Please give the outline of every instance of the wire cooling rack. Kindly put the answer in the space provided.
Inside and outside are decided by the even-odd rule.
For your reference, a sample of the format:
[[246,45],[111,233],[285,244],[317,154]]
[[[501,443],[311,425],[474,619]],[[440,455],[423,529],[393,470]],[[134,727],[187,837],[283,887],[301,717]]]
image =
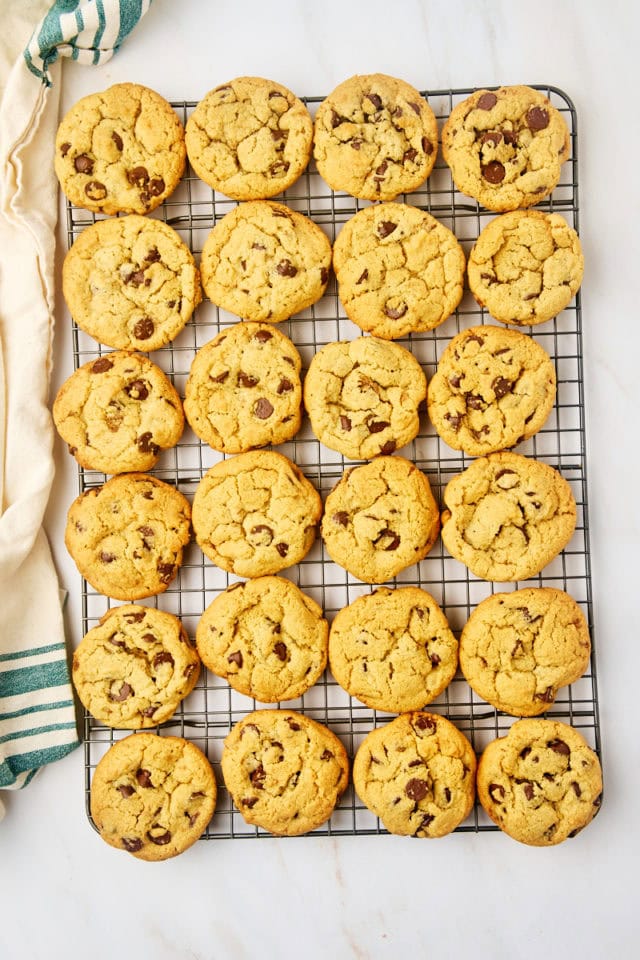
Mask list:
[[[529,586],[552,586],[567,591],[581,606],[593,635],[584,408],[581,305],[579,295],[556,319],[532,328],[521,328],[547,349],[557,368],[557,398],[555,407],[540,433],[517,447],[518,452],[541,460],[558,469],[570,484],[578,506],[576,533],[564,551],[537,576],[523,583],[494,584],[476,579],[463,565],[449,556],[440,540],[425,559],[397,576],[394,585],[420,585],[440,603],[456,636],[477,604],[491,593]],[[250,711],[266,706],[232,690],[227,683],[203,669],[198,685],[160,732],[187,737],[204,751],[214,767],[219,789],[218,806],[203,839],[267,837],[267,831],[246,824],[225,790],[220,768],[223,740],[233,725]],[[327,670],[311,691],[285,705],[326,724],[341,738],[351,758],[368,732],[393,717],[366,707],[343,691]],[[189,167],[176,192],[153,214],[173,227],[198,259],[209,230],[237,204],[206,186]],[[163,595],[143,601],[180,617],[191,638],[206,606],[236,578],[216,568],[192,541],[178,576]],[[467,254],[484,226],[495,216],[456,191],[448,168],[440,158],[423,187],[398,199],[427,211],[453,231]],[[302,563],[282,572],[322,606],[330,622],[338,610],[374,588],[358,581],[332,562],[319,539]],[[445,691],[426,708],[447,716],[469,737],[477,753],[508,729],[515,719],[482,702],[459,672]],[[321,301],[280,325],[300,350],[305,370],[313,354],[327,342],[359,336],[362,332],[345,317],[333,277]],[[312,163],[300,179],[278,199],[313,219],[333,242],[342,224],[367,204],[328,188]],[[226,326],[239,320],[205,300],[175,342],[152,353],[152,359],[167,372],[181,396],[196,351]],[[420,434],[400,452],[426,473],[439,503],[448,480],[470,464],[470,458],[441,442],[422,411]],[[537,209],[561,213],[577,231],[579,226],[577,123],[575,108],[563,90],[535,84],[563,115],[571,135],[571,153],[557,188]],[[201,443],[187,427],[179,446],[163,453],[153,473],[192,499],[198,480],[222,456]],[[600,744],[595,659],[580,680],[562,689],[547,715],[575,725],[599,754]],[[325,497],[350,462],[317,442],[306,419],[295,439],[277,448],[295,462]],[[467,292],[455,314],[434,330],[397,341],[413,352],[430,378],[445,347],[458,331],[492,320]],[[387,832],[349,786],[328,822],[310,835],[323,836],[383,834]],[[130,732],[109,729],[84,712],[85,785],[87,816],[91,780],[96,764],[112,744]],[[82,580],[82,633],[93,627],[112,604]],[[423,92],[441,124],[472,89]],[[106,351],[73,324],[74,369]],[[97,216],[67,204],[68,247]],[[478,804],[457,832],[497,830]],[[79,468],[79,492],[105,482],[104,474]],[[184,124],[196,105],[195,100],[172,103]],[[313,115],[322,97],[304,99]]]

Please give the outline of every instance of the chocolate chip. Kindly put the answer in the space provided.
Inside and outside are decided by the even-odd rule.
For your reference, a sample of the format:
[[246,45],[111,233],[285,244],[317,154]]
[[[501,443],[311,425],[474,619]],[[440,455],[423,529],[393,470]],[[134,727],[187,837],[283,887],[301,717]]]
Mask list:
[[139,768],[136,772],[135,776],[138,783],[141,787],[146,788],[153,788],[153,784],[151,780],[151,775],[149,770],[143,768]]
[[380,238],[384,239],[396,230],[397,224],[390,221],[381,221],[377,228],[377,232]]
[[502,163],[498,161],[492,161],[480,168],[483,176],[487,182],[496,185],[502,182],[505,176],[505,169]]
[[61,145],[60,151],[61,149],[61,155],[65,158],[71,146],[70,142],[66,142]]
[[380,533],[374,542],[376,546],[379,542],[389,538],[390,540],[389,544],[383,548],[386,551],[391,551],[397,549],[401,541],[401,537],[389,528],[385,528]]
[[283,559],[287,556],[289,548],[288,544],[283,542],[279,542],[281,543],[276,544],[276,550]]
[[381,97],[377,94],[373,93],[367,93],[366,97],[373,105],[376,111],[382,109],[382,101]]
[[431,155],[434,149],[433,144],[429,141],[427,137],[423,137],[421,141],[422,148],[426,155]]
[[163,584],[168,584],[173,578],[175,574],[175,565],[171,563],[158,563],[157,569],[160,579]]
[[235,651],[229,655],[227,659],[228,663],[235,663],[241,669],[243,665],[243,657],[241,651]]
[[385,421],[377,421],[371,420],[366,423],[370,434],[374,434],[382,431],[390,426],[390,423]]
[[129,785],[123,784],[116,788],[123,798],[128,798],[132,796],[135,792],[134,788]]
[[405,793],[411,800],[418,801],[424,799],[428,792],[428,782],[424,780],[416,778],[413,778],[408,781],[405,787]]
[[281,640],[274,645],[274,651],[279,660],[283,662],[287,660],[287,647]]
[[503,137],[502,133],[499,131],[492,131],[483,134],[480,139],[480,143],[483,145],[486,143],[491,143],[495,147],[502,141]]
[[420,104],[415,102],[409,102],[409,105],[418,116],[420,115],[421,109]]
[[416,160],[415,159],[418,154],[418,151],[412,147],[404,152],[403,157],[403,162]]
[[391,319],[396,320],[401,318],[407,313],[408,307],[406,304],[402,304],[402,306],[397,308],[393,307],[385,306],[384,313]]
[[519,755],[522,759],[526,759],[529,754],[531,753],[531,749],[533,749],[529,746],[525,746]]
[[159,451],[159,446],[152,441],[152,433],[147,431],[139,436],[136,441],[139,450],[143,453],[149,453],[155,456]]
[[127,179],[130,184],[142,189],[149,181],[149,175],[147,169],[143,166],[138,166],[126,172]]
[[267,398],[260,398],[256,403],[254,407],[254,413],[256,417],[262,420],[268,419],[274,413],[274,407]]
[[252,798],[245,798],[241,801],[244,807],[251,809],[258,801],[257,796]]
[[173,657],[169,651],[164,651],[157,653],[153,660],[153,667],[155,668],[159,667],[162,663],[168,663],[172,666],[174,666],[175,662]]
[[321,284],[324,285],[328,282],[328,276],[329,276],[327,268],[323,267],[322,267],[320,271],[320,274]]
[[[146,835],[149,840],[156,845],[167,845],[171,840],[171,832],[155,824]],[[163,832],[158,833],[159,829]]]
[[95,201],[99,201],[104,200],[107,195],[107,189],[105,185],[98,181],[91,181],[85,185],[85,193],[90,200]]
[[299,724],[294,720],[290,717],[287,717],[287,722],[291,730],[295,732],[300,731],[301,728]]
[[266,330],[260,330],[255,333],[253,340],[254,339],[261,343],[265,343],[272,339],[273,336],[271,332]]
[[264,546],[268,545],[272,542],[274,534],[272,528],[265,524],[260,524],[251,528],[251,534],[254,535],[265,534],[265,537],[261,538]]
[[534,796],[534,790],[533,785],[529,782],[525,782],[524,789],[524,794],[527,800],[532,800]]
[[571,752],[569,746],[562,740],[557,738],[552,740],[547,743],[547,746],[555,752],[561,755],[565,756],[569,756]]
[[418,830],[426,830],[435,818],[435,816],[430,814],[426,814],[422,819]]
[[284,259],[276,265],[276,272],[280,275],[286,277],[294,277],[298,273],[297,268],[293,265],[289,259]]
[[106,372],[113,367],[113,362],[107,357],[102,357],[95,361],[91,368],[92,373],[101,373]]
[[459,413],[454,414],[450,413],[446,413],[444,416],[444,420],[448,421],[454,431],[458,432],[461,426],[463,419],[463,415]]
[[266,778],[266,774],[262,765],[263,764],[259,764],[249,775],[249,779],[256,789],[264,789],[264,781]]
[[271,135],[273,141],[279,141],[285,137],[285,132],[279,129],[275,129],[270,131]]
[[255,249],[263,251],[266,250],[266,247],[260,243],[256,242],[255,242],[253,243],[252,244],[252,249]]
[[342,526],[347,527],[349,518],[347,513],[344,511],[340,511],[332,515],[333,521],[338,524]]
[[270,166],[269,171],[271,175],[275,177],[280,176],[286,173],[291,165],[287,162],[281,160],[275,162]]
[[505,143],[511,145],[517,145],[517,134],[514,130],[503,129],[502,132],[504,139]]
[[395,440],[390,440],[385,442],[380,449],[380,454],[385,455],[389,455],[393,453],[396,449],[397,444]]
[[155,328],[153,321],[148,317],[144,317],[137,321],[133,329],[133,334],[136,339],[141,340],[147,340],[153,335]]
[[430,655],[430,660],[431,664],[435,669],[441,663],[441,659],[438,654],[434,653]]
[[535,699],[547,703],[552,703],[554,700],[554,688],[549,685],[543,693],[535,695]]
[[388,166],[387,161],[383,161],[375,170],[375,174],[382,178],[386,171]]
[[490,92],[486,92],[479,98],[476,105],[478,109],[485,110],[487,111],[493,108],[497,102],[497,97],[494,93]]
[[526,119],[527,125],[532,132],[536,132],[546,128],[549,123],[549,116],[546,109],[539,107],[531,107],[526,115]]
[[365,269],[359,278],[356,282],[356,284],[359,284],[363,282],[368,279],[369,274],[368,273],[368,269],[365,268]]
[[140,379],[131,382],[125,386],[124,390],[127,395],[132,399],[141,401],[146,399],[150,393],[145,382]]
[[361,146],[363,141],[361,139],[355,138],[354,139],[350,141],[350,146],[355,150],[359,150]]
[[137,623],[142,622],[146,615],[146,611],[139,611],[141,612],[129,613],[124,615],[124,619],[129,623]]
[[503,786],[499,784],[493,783],[489,785],[488,790],[489,795],[492,800],[497,803],[504,799],[505,795],[505,790]]
[[502,377],[496,377],[492,383],[492,388],[494,391],[496,399],[500,399],[509,393],[513,391],[513,383]]
[[281,395],[284,393],[289,392],[293,390],[293,384],[286,378],[282,378],[278,386],[277,390],[277,394]]
[[106,563],[110,563],[116,560],[116,556],[112,553],[107,552],[103,550],[100,554],[100,558],[101,562]]
[[149,632],[147,632],[142,636],[142,640],[148,643],[157,643],[158,641],[155,635]]
[[143,841],[138,838],[122,838],[122,844],[125,850],[133,853],[139,851],[143,846]]
[[122,151],[123,147],[123,143],[122,139],[116,131],[112,131],[112,139],[116,146],[119,151]]
[[435,732],[436,728],[436,723],[431,717],[424,715],[419,715],[415,721],[415,725],[418,729],[423,730],[427,729]]
[[144,284],[146,286],[150,286],[150,278],[146,278],[143,268],[142,270],[133,271],[126,277],[124,282],[137,288]]
[[74,161],[74,167],[77,172],[87,174],[89,175],[93,173],[94,166],[94,162],[87,154],[81,154],[76,157]]
[[258,382],[258,378],[240,371],[237,377],[237,381],[239,385],[247,388],[251,388],[256,386]]
[[333,130],[342,123],[346,122],[345,118],[337,114],[336,110],[331,110],[331,125]]
[[395,106],[391,112],[391,116],[398,118],[402,116],[403,116],[403,111],[401,107],[399,106]]
[[122,682],[121,686],[114,693],[114,689],[117,685],[118,681],[114,681],[110,688],[109,699],[114,702],[123,702],[133,695],[134,692],[131,686],[127,682]]
[[229,370],[223,372],[215,377],[210,376],[211,380],[216,383],[222,383],[226,381],[229,375]]
[[444,792],[446,801],[448,804],[451,800],[451,792],[449,788],[445,786]]
[[495,476],[495,480],[499,479],[506,475],[515,474],[515,471],[508,468],[503,468],[497,472]]
[[158,708],[156,705],[151,705],[142,711],[143,716],[151,719]]

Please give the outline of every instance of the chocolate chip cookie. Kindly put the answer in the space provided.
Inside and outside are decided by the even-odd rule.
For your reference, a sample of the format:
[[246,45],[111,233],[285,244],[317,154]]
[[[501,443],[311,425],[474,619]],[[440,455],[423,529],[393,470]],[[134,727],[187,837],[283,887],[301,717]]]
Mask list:
[[334,677],[347,692],[373,709],[394,713],[401,713],[420,709],[437,697],[455,676],[458,660],[458,645],[445,616],[432,596],[418,587],[389,588],[381,587],[371,594],[363,595],[338,612],[332,623],[329,638],[329,662]]
[[190,250],[173,229],[158,219],[133,215],[99,221],[83,230],[66,255],[62,273],[62,290],[71,315],[79,327],[99,342],[118,349],[133,349],[149,352],[174,340],[191,317],[201,298],[199,273]]
[[451,555],[466,565],[475,576],[486,580],[502,582],[524,580],[540,572],[569,542],[576,526],[576,504],[570,485],[556,470],[545,463],[511,452],[501,452],[479,458],[447,484],[444,494],[445,509],[442,514],[442,540]]
[[199,102],[186,124],[186,146],[190,162],[197,175],[213,188],[236,200],[264,199],[274,196],[293,184],[302,174],[310,159],[313,135],[313,124],[306,106],[287,88],[271,80],[254,77],[239,77],[213,89]]
[[476,760],[472,746],[465,736],[445,717],[426,712],[404,713],[389,723],[370,732],[358,748],[353,767],[353,782],[358,797],[381,821],[386,830],[393,834],[426,838],[441,837],[453,831],[468,816],[474,804]]
[[553,362],[545,350],[531,338],[516,331],[487,325],[468,328],[455,336],[444,350],[428,388],[428,410],[430,419],[441,438],[453,449],[462,450],[471,456],[480,456],[509,448],[534,435],[545,423],[554,405],[556,394],[556,374]]
[[507,735],[491,742],[485,749],[478,764],[477,785],[479,800],[490,818],[509,836],[523,843],[536,846],[551,846],[573,837],[590,822],[600,809],[602,790],[602,773],[598,758],[578,730],[560,721],[541,719],[524,719],[514,723]]
[[471,251],[468,263],[469,286],[475,298],[496,319],[506,324],[535,325],[553,318],[565,308],[579,289],[583,277],[584,259],[578,235],[559,214],[548,214],[535,210],[511,212],[495,218],[483,229]]
[[113,477],[101,486],[88,489],[72,503],[68,513],[65,537],[65,545],[82,575],[95,590],[109,597],[121,600],[135,600],[164,592],[175,577],[182,561],[183,549],[190,540],[190,504],[178,490],[152,476],[140,473],[129,473]]
[[156,726],[172,717],[179,704],[195,687],[200,671],[200,660],[179,619],[170,613],[139,605],[124,605],[109,609],[96,626],[89,630],[74,653],[72,675],[74,686],[83,705],[93,717],[110,727],[136,729]]
[[225,678],[234,689],[263,703],[274,703],[297,698],[314,685],[324,670],[327,662],[328,624],[319,605],[288,580],[273,575],[234,584],[218,595],[202,614],[196,633],[196,643],[203,662],[215,675]]
[[561,114],[541,92],[521,85],[500,88],[492,91],[481,89],[454,107],[442,131],[442,147],[444,160],[449,166],[456,186],[460,192],[477,200],[487,209],[499,212],[513,210],[536,204],[550,194],[560,180],[562,164],[569,158],[570,144],[569,130]]
[[379,454],[389,454],[413,440],[419,431],[418,406],[426,397],[426,378],[419,363],[409,351],[399,345],[373,337],[359,337],[354,340],[331,343],[321,348],[311,360],[304,383],[304,401],[314,433],[322,443],[352,459],[369,459]]
[[396,339],[412,332],[421,332],[432,329],[449,317],[459,304],[463,294],[465,267],[465,254],[453,233],[429,214],[415,207],[398,203],[382,203],[362,209],[343,226],[334,243],[333,264],[338,282],[338,292],[348,317],[362,329],[385,339]]
[[253,824],[276,835],[297,836],[315,829],[330,817],[340,796],[347,786],[349,765],[346,752],[340,740],[331,730],[307,716],[290,710],[260,710],[249,714],[235,726],[225,740],[222,756],[222,770],[226,786],[236,806],[247,823]]
[[288,318],[319,300],[327,286],[331,261],[331,244],[321,228],[309,218],[280,203],[264,201],[246,201],[226,214],[210,233],[203,246],[201,262],[202,281],[206,294],[214,304],[246,320],[278,322]]
[[325,546],[330,558],[360,580],[370,583],[381,584],[391,579],[402,570],[424,558],[436,542],[439,530],[439,513],[427,477],[411,462],[399,456],[381,456],[366,464],[349,469],[327,497],[321,531]]
[[185,392],[185,414],[194,432],[214,449],[227,453],[240,453],[270,444],[279,444],[293,437],[300,428],[302,389],[300,376],[301,358],[292,341],[271,324],[242,322],[225,329],[198,351],[191,366]]
[[135,83],[121,83],[80,99],[68,112],[59,125],[55,143],[55,171],[64,194],[76,206],[104,214],[131,213],[145,214],[159,206],[176,188],[184,171],[186,159],[184,129],[178,117],[166,100],[153,90]]
[[182,435],[184,423],[182,403],[170,380],[157,365],[142,355],[118,350],[83,365],[70,376],[60,388],[53,405],[53,419],[59,435],[69,446],[70,452],[84,468],[112,474],[150,470],[155,465],[162,450],[173,447]]
[[111,846],[126,851],[141,860],[152,861],[166,860],[183,852],[197,840],[205,830],[214,812],[217,796],[215,777],[209,760],[196,745],[180,737],[161,736],[145,732],[131,735],[114,743],[98,763],[92,778],[90,804],[91,816],[103,840]]
[[193,527],[197,541],[206,556],[222,569],[244,577],[257,577],[276,573],[299,562],[309,551],[315,539],[322,510],[322,502],[318,493],[298,468],[286,457],[273,451],[256,451],[244,453],[218,463],[207,472],[198,485],[193,502]]
[[352,77],[339,85],[319,106],[314,123],[314,155],[318,170],[325,181],[335,190],[345,191],[355,197],[376,201],[393,199],[401,193],[412,191],[421,185],[431,173],[436,159],[438,139],[437,122],[429,105],[416,89],[402,80],[381,74]]
[[535,716],[551,708],[559,689],[579,679],[588,666],[591,648],[588,626],[580,607],[569,595],[557,588],[524,588],[510,593],[497,593],[485,599],[473,611],[462,632],[460,640],[460,666],[468,682],[478,695],[498,709],[516,716]]

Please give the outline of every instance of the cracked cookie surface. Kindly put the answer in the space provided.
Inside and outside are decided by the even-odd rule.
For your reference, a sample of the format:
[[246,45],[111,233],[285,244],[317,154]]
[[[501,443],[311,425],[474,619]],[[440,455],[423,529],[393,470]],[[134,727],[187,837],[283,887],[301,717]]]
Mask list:
[[55,171],[63,191],[69,200],[78,207],[111,215],[119,213],[148,213],[160,205],[176,188],[184,171],[186,159],[184,129],[178,117],[166,100],[153,90],[134,83],[121,83],[85,97],[72,106],[59,125],[55,143]]
[[322,536],[330,558],[360,580],[370,583],[385,583],[402,570],[424,558],[436,542],[439,530],[439,513],[428,479],[413,463],[399,456],[380,456],[368,463],[348,470],[327,497],[322,525]]
[[113,744],[99,762],[93,775],[90,802],[91,815],[103,840],[111,846],[124,850],[141,860],[152,861],[166,860],[183,852],[197,840],[205,830],[214,812],[217,796],[216,780],[208,759],[196,745],[178,737],[163,736],[145,732],[131,735]]
[[305,378],[304,399],[313,431],[322,443],[352,459],[369,459],[379,454],[389,454],[413,440],[419,431],[418,406],[426,397],[426,378],[419,363],[409,351],[399,345],[372,337],[359,337],[354,340],[331,343],[321,348],[312,359]]
[[569,542],[576,526],[576,504],[570,485],[555,469],[544,463],[515,453],[501,452],[477,459],[464,471],[449,482],[444,493],[445,509],[442,514],[442,539],[449,553],[468,567],[475,576],[487,580],[501,582],[524,580],[540,572]]
[[562,164],[569,158],[570,144],[569,130],[561,114],[542,93],[526,86],[499,87],[495,91],[479,90],[454,107],[442,131],[442,147],[444,160],[449,166],[456,186],[462,193],[475,199],[487,209],[499,212],[512,210],[536,204],[550,194],[560,179]]
[[309,218],[283,204],[262,200],[242,203],[225,215],[209,234],[203,246],[201,261],[202,282],[206,294],[214,304],[246,320],[279,322],[315,303],[323,294],[327,286],[331,261],[331,244],[321,228]]
[[470,814],[475,798],[476,757],[470,742],[452,723],[442,716],[425,712],[404,713],[389,723],[370,732],[359,747],[354,761],[353,780],[357,795],[368,808],[379,817],[386,830],[393,834],[426,838],[441,837],[453,831]]
[[415,88],[400,79],[381,74],[353,76],[339,85],[319,106],[314,123],[314,157],[321,176],[335,190],[343,190],[355,197],[372,200],[390,200],[421,185],[431,173],[436,160],[438,140],[437,122],[430,106]]
[[329,638],[329,662],[334,677],[347,692],[371,708],[394,713],[402,713],[420,709],[440,694],[454,677],[458,661],[458,644],[441,609],[431,595],[416,586],[393,589],[382,587],[371,594],[362,596],[338,612],[332,623]]
[[535,716],[549,709],[561,687],[571,684],[582,676],[589,663],[591,647],[587,623],[579,605],[567,594],[557,588],[524,588],[510,593],[497,593],[485,599],[473,611],[460,636],[460,666],[468,682],[478,695],[498,709],[516,716]]
[[396,339],[409,333],[430,330],[442,323],[456,309],[463,295],[465,268],[465,254],[453,233],[428,213],[408,205],[396,203],[384,203],[362,209],[341,228],[334,245],[333,263],[338,283],[339,296],[349,318],[362,329],[385,339]]
[[316,489],[287,457],[272,451],[257,451],[244,453],[218,463],[207,472],[198,485],[193,502],[193,524],[196,540],[207,557],[224,570],[246,578],[273,574],[300,561],[309,551],[315,539],[322,510],[322,501]]
[[578,235],[559,214],[548,214],[535,210],[510,212],[494,219],[481,232],[469,256],[468,267],[469,286],[477,302],[486,308],[495,319],[508,324],[535,325],[553,318],[567,306],[580,287],[584,269],[584,259]]
[[225,740],[221,761],[224,780],[234,803],[247,823],[256,825],[276,835],[296,836],[309,832],[322,824],[330,817],[339,798],[347,786],[349,766],[346,751],[338,737],[328,728],[306,716],[290,710],[260,710],[249,714],[233,728]]
[[142,355],[116,351],[86,363],[73,373],[61,387],[54,402],[52,412],[57,431],[69,447],[70,452],[84,468],[115,474],[149,470],[155,465],[162,450],[173,447],[183,433],[184,419],[180,397],[168,378],[158,366]]
[[478,765],[477,786],[479,800],[490,818],[507,834],[520,842],[536,846],[554,845],[574,836],[590,822],[599,810],[602,791],[602,773],[598,758],[578,730],[562,722],[544,719],[523,719],[515,722],[506,736],[494,740],[485,748]]
[[111,727],[135,729],[157,726],[171,717],[180,703],[196,685],[200,670],[200,660],[179,619],[172,614],[153,608],[131,604],[111,608],[92,629],[87,632],[73,655],[73,682],[81,702],[93,717]]
[[319,605],[285,578],[268,576],[232,585],[216,597],[203,613],[196,632],[197,648],[204,663],[215,675],[225,678],[234,689],[263,703],[274,703],[297,698],[315,684],[325,668],[327,660],[328,624]]
[[428,389],[428,408],[429,418],[440,436],[449,446],[473,456],[479,456],[509,448],[534,435],[543,426],[553,407],[556,394],[556,376],[554,364],[545,350],[533,339],[517,331],[486,325],[466,329],[454,337],[444,350]]
[[182,561],[183,549],[190,540],[190,504],[178,490],[152,476],[140,473],[129,473],[114,477],[101,486],[89,489],[78,497],[69,507],[65,535],[65,545],[83,577],[100,593],[118,600],[135,600],[164,592],[175,577]]
[[306,106],[287,88],[270,80],[256,77],[239,77],[212,90],[200,101],[186,123],[186,147],[190,162],[198,176],[213,188],[236,200],[264,199],[280,193],[295,182],[304,171],[310,159],[313,135],[313,124]]
[[226,328],[197,352],[186,383],[184,408],[186,417],[194,432],[214,449],[228,453],[239,453],[270,444],[279,444],[293,437],[300,427],[302,390],[300,376],[301,358],[292,341],[272,325],[254,323],[246,321]]
[[62,273],[62,291],[71,315],[79,327],[99,342],[117,349],[135,349],[148,352],[167,344],[177,336],[191,317],[201,298],[200,277],[193,256],[176,231],[161,221],[133,214],[126,217],[101,220],[83,230],[65,257]]

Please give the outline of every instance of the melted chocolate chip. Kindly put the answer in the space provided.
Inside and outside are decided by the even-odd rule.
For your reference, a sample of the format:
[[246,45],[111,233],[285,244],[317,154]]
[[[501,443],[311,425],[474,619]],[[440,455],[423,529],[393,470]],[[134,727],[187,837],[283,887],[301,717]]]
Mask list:
[[125,850],[129,852],[134,853],[140,850],[143,846],[143,841],[138,838],[128,838],[124,837],[122,840],[122,844]]
[[359,284],[363,282],[368,279],[368,269],[365,268],[365,269],[359,278],[356,282],[356,284]]
[[153,667],[155,668],[159,667],[162,663],[168,663],[172,666],[174,666],[175,662],[173,657],[169,651],[164,651],[157,653],[153,660]]
[[274,645],[274,651],[279,660],[283,662],[287,660],[287,647],[281,640]]
[[491,143],[495,147],[502,141],[503,137],[502,132],[498,131],[492,131],[483,134],[480,139],[480,143],[483,145],[487,143]]
[[[155,825],[147,833],[147,838],[156,845],[167,845],[171,840],[172,835],[170,831],[165,830],[157,825]],[[162,830],[162,832],[158,834],[157,830]]]
[[415,727],[421,730],[425,730],[427,729],[435,732],[436,728],[436,723],[431,717],[424,715],[419,715],[415,721]]
[[295,732],[300,731],[301,728],[299,724],[294,720],[290,717],[288,717],[287,722],[291,730]]
[[102,357],[95,361],[91,368],[92,373],[102,373],[106,372],[112,368],[113,364],[112,360],[107,357]]
[[60,151],[61,149],[61,155],[65,158],[71,146],[70,142],[66,142],[61,145]]
[[321,283],[323,286],[327,284],[328,280],[328,276],[329,276],[327,268],[323,267],[322,267],[320,271],[320,275]]
[[264,789],[264,781],[266,778],[266,773],[261,763],[250,773],[249,778],[251,782],[256,789]]
[[263,545],[268,545],[272,542],[274,534],[272,528],[265,524],[260,524],[251,528],[251,535],[257,535],[264,534],[265,536],[261,538]]
[[293,384],[286,378],[282,378],[278,386],[277,390],[277,394],[281,395],[284,393],[289,392],[293,390]]
[[376,111],[382,109],[382,99],[378,94],[374,93],[367,93],[366,97],[373,105]]
[[114,702],[123,702],[133,695],[133,689],[127,682],[123,682],[120,687],[119,691],[116,693],[110,692],[109,699]]
[[496,185],[502,182],[505,176],[505,169],[502,163],[498,161],[491,161],[491,162],[481,167],[481,171],[484,178],[487,182]]
[[147,340],[153,335],[155,328],[153,321],[148,317],[144,317],[137,321],[133,329],[133,334],[136,339],[141,340]]
[[434,149],[433,144],[429,141],[427,137],[423,137],[421,141],[422,148],[426,155],[431,155]]
[[503,786],[499,784],[493,783],[489,785],[488,790],[489,795],[492,800],[497,803],[504,799],[505,795],[505,790]]
[[175,565],[170,563],[158,563],[157,569],[160,579],[163,584],[168,584],[172,580],[175,573]]
[[402,158],[403,162],[412,161],[417,157],[418,151],[412,147],[405,151]]
[[118,150],[122,151],[123,147],[123,143],[122,139],[119,134],[113,130],[111,139],[115,144]]
[[226,661],[230,663],[235,663],[241,669],[243,665],[243,657],[241,651],[235,651],[229,655]]
[[[264,330],[260,330],[256,332],[253,338],[254,339],[261,343],[265,343],[272,339],[273,335],[270,331]],[[254,247],[259,245],[254,244]]]
[[135,774],[137,782],[141,787],[146,788],[153,788],[154,786],[151,779],[151,775],[149,770],[141,768],[139,768]]
[[496,377],[492,383],[492,387],[494,391],[496,399],[500,399],[513,391],[513,383],[502,377]]
[[381,541],[389,538],[390,542],[382,548],[388,552],[396,549],[400,545],[401,539],[399,535],[389,528],[385,528],[374,542],[376,545]]
[[147,431],[139,436],[136,441],[139,450],[143,453],[149,453],[155,456],[159,451],[159,446],[152,441],[152,433]]
[[276,544],[276,550],[283,559],[287,556],[289,548],[288,544],[283,542],[279,542],[281,543]]
[[405,793],[411,800],[418,801],[424,799],[428,792],[428,782],[424,780],[416,778],[412,778],[407,783],[405,787]]
[[124,387],[125,393],[132,399],[142,401],[148,397],[149,391],[146,383],[142,379],[138,379],[131,382]]
[[146,615],[146,611],[141,611],[139,612],[129,613],[124,615],[124,619],[129,623],[137,623],[142,622]]
[[108,191],[105,185],[98,181],[91,181],[85,185],[85,193],[89,199],[97,202],[105,199]]
[[298,273],[297,268],[293,265],[289,259],[284,259],[276,265],[276,272],[280,275],[286,277],[294,277]]
[[349,518],[347,513],[344,511],[340,511],[332,515],[333,521],[338,524],[342,526],[347,527]]
[[571,752],[569,746],[562,740],[557,738],[550,741],[546,744],[550,749],[559,754],[565,756],[569,756]]
[[258,378],[252,375],[246,374],[241,370],[238,374],[237,379],[238,385],[248,388],[255,387],[258,383]]
[[149,180],[149,174],[147,170],[144,166],[138,166],[126,172],[127,179],[130,184],[139,188],[145,187]]
[[393,453],[396,449],[397,444],[395,440],[389,440],[384,443],[380,449],[380,454],[385,455],[389,455]]
[[393,307],[385,306],[384,313],[391,319],[396,320],[401,318],[407,313],[408,307],[406,304],[402,304],[402,306],[397,308]]
[[140,270],[134,271],[127,276],[124,282],[137,288],[144,284],[145,286],[149,286],[151,281],[150,278],[146,278],[143,268]]
[[229,370],[224,371],[216,377],[210,376],[210,379],[215,383],[223,383],[227,380],[229,375]]
[[534,790],[533,785],[529,782],[525,782],[523,790],[524,790],[524,794],[527,800],[532,800],[534,796]]
[[386,421],[379,421],[369,420],[367,423],[367,427],[370,433],[374,434],[382,431],[390,426],[390,423]]
[[100,554],[100,558],[101,562],[106,563],[110,563],[115,561],[116,557],[113,553],[102,551]]
[[384,239],[396,230],[397,224],[390,221],[381,221],[377,228],[377,232],[380,238]]
[[94,162],[87,154],[81,154],[76,157],[74,161],[74,167],[77,172],[92,175],[94,167]]
[[490,92],[486,92],[479,98],[476,105],[478,109],[485,110],[487,111],[493,108],[497,102],[497,97],[494,93]]
[[267,398],[260,398],[254,406],[254,413],[256,417],[262,420],[268,419],[274,413],[274,407]]
[[527,125],[532,132],[536,132],[546,128],[549,123],[549,116],[546,109],[539,107],[531,107],[526,115],[526,119]]
[[135,792],[134,788],[129,785],[123,784],[116,788],[123,798],[128,798],[132,796]]

